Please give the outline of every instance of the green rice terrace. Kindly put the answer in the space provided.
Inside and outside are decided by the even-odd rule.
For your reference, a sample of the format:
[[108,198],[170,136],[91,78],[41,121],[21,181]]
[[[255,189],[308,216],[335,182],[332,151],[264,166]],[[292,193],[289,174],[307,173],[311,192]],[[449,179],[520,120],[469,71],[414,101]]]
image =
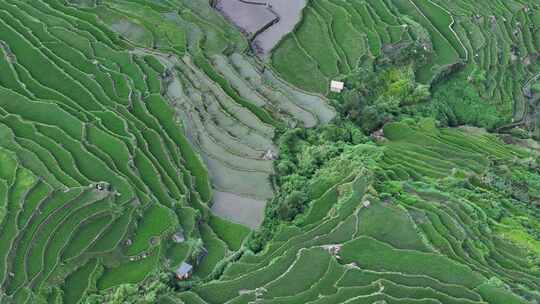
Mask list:
[[6,0],[0,1],[0,304],[216,304],[229,303],[304,304],[341,303],[494,304],[540,303],[540,4],[532,0]]

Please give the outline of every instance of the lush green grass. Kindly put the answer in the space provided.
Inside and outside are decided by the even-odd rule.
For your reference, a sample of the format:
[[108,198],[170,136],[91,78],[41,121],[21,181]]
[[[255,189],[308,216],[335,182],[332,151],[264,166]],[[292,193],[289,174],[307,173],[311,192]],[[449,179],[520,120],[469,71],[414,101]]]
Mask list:
[[327,79],[317,67],[317,63],[312,60],[298,44],[297,37],[293,35],[290,35],[280,42],[280,46],[272,55],[272,64],[277,71],[288,81],[297,86],[313,92],[324,93],[327,91],[326,85],[328,81]]
[[[471,288],[475,288],[483,282],[484,278],[463,265],[459,265],[451,260],[435,254],[394,249],[388,245],[367,237],[362,237],[348,243],[344,246],[342,255],[345,262],[356,262],[363,268],[374,270],[383,270],[407,273],[408,274],[423,274],[437,279],[446,283],[463,285]],[[417,265],[431,265],[424,268],[418,268]]]
[[316,223],[324,218],[328,213],[331,208],[336,202],[338,198],[338,192],[337,187],[333,187],[316,200],[312,202],[310,207],[306,214],[305,218],[302,220],[301,225],[307,225]]
[[92,246],[89,250],[96,252],[106,252],[114,249],[125,235],[128,226],[131,221],[132,215],[131,210],[127,210],[123,215],[117,218],[101,233],[99,237]]
[[63,287],[64,292],[63,295],[63,300],[65,304],[71,303],[76,304],[86,291],[89,285],[89,281],[90,277],[95,270],[97,264],[97,260],[91,260],[68,276]]
[[[405,210],[398,206],[386,205],[381,202],[375,201],[367,208],[360,211],[358,218],[358,229],[361,234],[373,237],[373,238],[387,243],[397,248],[404,249],[408,249],[420,251],[429,251],[418,234],[417,229]],[[388,223],[382,226],[381,223]]]
[[160,254],[159,248],[149,253],[147,257],[134,262],[126,261],[113,268],[107,268],[98,281],[97,284],[98,289],[103,290],[122,284],[131,283],[138,283],[147,277],[149,273],[156,269]]
[[209,225],[203,225],[200,229],[201,237],[205,245],[206,250],[208,251],[207,254],[200,264],[197,267],[194,274],[202,278],[203,278],[209,275],[218,263],[220,263],[226,257],[228,249],[226,243],[218,238],[218,237],[212,230]]
[[89,218],[87,222],[77,228],[73,233],[70,240],[66,245],[62,251],[62,259],[69,259],[75,257],[84,251],[83,250],[90,246],[93,242],[99,236],[102,231],[106,229],[111,222],[111,215],[107,215],[94,218]]
[[511,304],[526,303],[524,299],[517,297],[505,290],[489,284],[490,283],[485,283],[480,286],[478,286],[476,290],[490,303],[507,303]]
[[[318,248],[300,251],[296,261],[290,269],[282,276],[278,279],[264,286],[270,291],[265,296],[270,298],[277,297],[292,296],[307,289],[321,279],[322,276],[326,273],[331,257],[324,249]],[[290,282],[296,282],[293,284]]]
[[250,231],[247,227],[237,224],[236,224],[211,214],[209,224],[212,229],[227,245],[229,249],[234,251],[240,249],[242,243]]
[[173,117],[174,113],[172,109],[168,107],[163,99],[153,95],[148,99],[147,103],[150,112],[154,114],[158,119],[162,126],[178,146],[185,161],[186,166],[192,173],[195,178],[196,188],[198,192],[201,196],[202,200],[206,202],[210,200],[211,196],[211,192],[208,177],[208,173],[202,161],[190,145],[187,139],[182,135],[180,126],[174,122]]
[[481,296],[473,291],[459,285],[453,285],[441,283],[441,282],[427,276],[405,274],[389,272],[377,272],[368,270],[354,269],[346,272],[340,279],[337,286],[348,287],[363,285],[367,285],[379,279],[383,279],[405,286],[413,286],[428,287],[454,298],[460,299],[464,299],[472,301],[481,301]]
[[[438,129],[433,121],[390,123],[384,127],[385,141],[377,145],[350,128],[316,131],[282,146],[275,179],[285,194],[301,189],[300,215],[292,222],[274,221],[270,214],[265,225],[275,225],[275,234],[258,254],[247,250],[257,233],[210,214],[211,184],[205,161],[192,144],[197,142],[188,122],[179,120],[201,110],[201,119],[241,124],[229,109],[239,109],[250,115],[248,131],[256,125],[267,134],[280,134],[284,124],[276,118],[273,103],[260,108],[241,95],[208,58],[242,53],[247,48],[245,39],[204,1],[102,1],[95,7],[53,0],[20,1],[8,0],[0,3],[0,71],[0,210],[0,287],[15,302],[76,303],[88,292],[123,298],[127,289],[109,289],[131,283],[139,296],[151,297],[157,289],[168,294],[166,302],[214,303],[255,301],[255,294],[242,291],[265,287],[262,297],[269,303],[341,303],[359,296],[355,301],[374,301],[430,303],[437,299],[443,303],[517,303],[538,301],[538,268],[534,261],[539,251],[534,234],[540,226],[531,209],[540,194],[534,154],[506,146],[493,136],[474,130]],[[519,2],[427,1],[358,1],[315,0],[309,3],[302,20],[271,54],[271,68],[300,89],[326,94],[329,80],[373,71],[369,65],[387,60],[388,45],[399,42],[426,43],[425,61],[411,67],[417,80],[429,83],[446,65],[467,59],[462,75],[434,87],[431,104],[406,109],[408,115],[433,116],[450,126],[466,123],[493,129],[519,116],[527,104],[521,93],[523,83],[538,70],[534,60],[540,41],[533,30],[540,19],[536,7],[527,15]],[[186,260],[195,265],[195,279],[217,278],[185,283],[194,285],[190,292],[177,293],[176,283],[167,280],[173,267]],[[170,100],[165,73],[178,76],[187,99]],[[177,59],[195,65],[186,69],[164,67]],[[203,245],[209,252],[198,264],[191,255]],[[181,244],[172,243],[171,233],[181,230],[187,239]],[[344,244],[335,258],[321,245]],[[299,94],[285,94],[299,105],[307,105]],[[510,24],[522,23],[522,32],[514,36]],[[470,12],[485,14],[483,22],[470,19]],[[162,282],[137,285],[149,276]],[[283,90],[265,82],[270,94]],[[515,61],[510,53],[513,45],[520,51]],[[497,16],[497,28],[490,25],[490,15]],[[129,255],[148,254],[132,262]],[[294,197],[278,197],[291,205]],[[105,189],[96,190],[96,183],[103,183]],[[212,91],[202,79],[217,87]],[[310,141],[319,135],[325,142]],[[343,266],[351,261],[361,267]],[[361,206],[368,199],[371,207]]]
[[170,210],[159,204],[154,204],[145,211],[137,225],[137,229],[133,238],[132,239],[132,244],[127,248],[126,254],[131,255],[139,254],[151,247],[150,240],[155,237],[160,238],[165,232],[174,228],[176,222],[174,217]]

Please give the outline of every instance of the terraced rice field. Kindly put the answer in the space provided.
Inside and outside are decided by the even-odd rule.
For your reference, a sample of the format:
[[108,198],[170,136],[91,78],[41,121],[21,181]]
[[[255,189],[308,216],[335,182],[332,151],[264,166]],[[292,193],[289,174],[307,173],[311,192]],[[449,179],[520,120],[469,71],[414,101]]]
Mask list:
[[[374,147],[359,145],[340,161],[360,169],[313,200],[312,208],[306,212],[301,225],[282,226],[278,233],[266,249],[258,255],[245,255],[227,267],[220,279],[196,287],[190,292],[168,296],[164,303],[248,303],[253,301],[263,303],[371,303],[382,300],[392,303],[527,303],[516,294],[535,300],[534,290],[538,290],[538,268],[527,259],[525,251],[486,231],[490,213],[481,207],[488,194],[473,193],[477,190],[463,190],[460,194],[444,192],[445,177],[457,168],[470,172],[485,170],[488,165],[486,158],[507,159],[513,157],[523,157],[527,152],[509,147],[487,133],[473,135],[457,130],[436,130],[430,121],[420,125],[392,124],[384,128],[389,140],[385,143],[383,153],[377,152]],[[402,185],[400,195],[390,200],[381,199],[373,188],[375,181],[368,164],[352,160],[359,153],[376,153],[377,164],[386,175]],[[429,156],[439,150],[447,156],[437,164]],[[507,288],[494,287],[493,281],[495,277],[503,281]],[[438,180],[442,187],[435,189],[430,182],[431,178]]]
[[301,88],[324,94],[328,93],[330,79],[344,79],[384,52],[385,48],[411,42],[420,43],[428,53],[428,60],[417,68],[416,78],[422,83],[435,84],[450,69],[458,65],[465,65],[465,70],[479,69],[485,73],[487,79],[480,84],[484,99],[497,107],[500,115],[510,120],[535,124],[534,106],[537,102],[528,100],[522,92],[522,85],[539,72],[535,59],[539,50],[539,30],[538,8],[537,3],[517,1],[441,1],[437,0],[421,1],[417,0],[351,1],[317,0],[311,2],[303,12],[303,19],[293,32],[283,39],[272,54],[272,64],[282,77]]
[[[525,11],[519,1],[486,3],[408,0],[360,1],[315,0],[286,6],[286,1],[270,1],[278,14],[291,16],[254,39],[265,50],[269,63],[251,55],[250,41],[206,0],[5,0],[0,2],[0,303],[428,303],[535,303],[540,301],[540,253],[535,212],[540,194],[536,151],[505,144],[496,136],[479,130],[438,128],[432,119],[412,120],[385,124],[383,141],[376,143],[360,133],[349,132],[327,153],[336,153],[330,161],[323,161],[327,151],[314,149],[296,157],[299,163],[319,162],[306,185],[306,207],[292,221],[280,221],[260,252],[251,251],[250,243],[270,222],[268,202],[290,190],[279,188],[276,181],[282,170],[283,134],[314,129],[322,134],[337,121],[348,122],[335,111],[326,88],[330,79],[348,76],[367,60],[381,54],[386,44],[420,40],[433,55],[416,71],[423,82],[432,83],[447,66],[476,64],[489,72],[486,89],[502,109],[513,103],[516,121],[530,114],[519,83],[535,74],[537,7],[531,4]],[[194,266],[187,280],[175,277],[175,272],[183,262]],[[509,183],[525,191],[507,192]],[[519,21],[521,31],[515,34],[511,32]],[[469,11],[483,12],[483,16],[470,16]],[[248,19],[246,27],[260,27]]]
[[[278,154],[272,142],[276,126],[283,122],[311,127],[330,120],[335,114],[323,98],[298,92],[293,87],[260,83],[273,75],[264,75],[257,64],[240,53],[246,45],[242,37],[203,1],[187,1],[160,5],[135,1],[107,1],[95,7],[91,2],[75,1],[70,5],[54,0],[34,1],[5,1],[0,4],[0,62],[3,71],[0,77],[0,135],[3,208],[1,262],[2,302],[33,303],[40,301],[75,303],[85,294],[143,280],[153,271],[166,265],[172,269],[184,261],[193,263],[191,256],[197,257],[198,238],[209,253],[195,273],[201,278],[209,276],[218,262],[238,249],[248,232],[225,220],[212,220],[215,225],[200,227],[197,222],[209,219],[213,202],[217,214],[228,214],[230,220],[256,228],[262,221],[265,203],[274,193],[269,176],[273,173],[272,157],[264,158],[264,154]],[[171,238],[176,232],[184,235],[186,243],[179,247]],[[295,94],[303,94],[315,103],[308,104],[296,103]],[[221,52],[231,46],[238,51],[227,55]],[[215,242],[223,247],[218,257]],[[224,191],[222,195],[212,196],[215,190]],[[183,7],[180,14],[175,13],[178,6]],[[236,202],[231,195],[247,203]],[[243,216],[234,210],[245,210]]]

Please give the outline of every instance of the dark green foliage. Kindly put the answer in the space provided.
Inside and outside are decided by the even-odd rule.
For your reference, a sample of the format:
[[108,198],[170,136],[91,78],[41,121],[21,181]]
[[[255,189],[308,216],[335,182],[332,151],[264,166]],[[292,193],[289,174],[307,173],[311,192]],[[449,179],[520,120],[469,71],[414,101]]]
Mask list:
[[214,215],[210,215],[209,224],[212,229],[219,237],[221,239],[226,242],[230,250],[238,250],[249,233],[249,229],[241,225],[230,222],[222,218],[218,217]]
[[464,79],[464,73],[453,77],[436,87],[430,103],[420,108],[420,113],[427,111],[426,115],[432,115],[438,119],[444,126],[450,126],[469,125],[486,128],[492,131],[508,121],[509,117],[502,115],[495,105],[491,104],[489,100],[483,98],[475,87]]
[[167,285],[173,280],[170,274],[164,273],[154,273],[146,279],[143,284],[138,285],[130,284],[124,284],[117,287],[111,292],[105,292],[91,295],[85,300],[85,304],[117,303],[146,304],[156,303],[158,296],[167,292],[171,289]]
[[384,67],[374,70],[372,74],[365,71],[358,71],[354,76],[350,76],[349,81],[355,86],[349,91],[344,93],[340,107],[343,115],[357,123],[365,133],[370,133],[381,127],[385,123],[399,117],[402,113],[407,111],[404,107],[411,106],[425,102],[430,99],[430,91],[428,86],[422,84],[416,83],[412,65],[405,65],[394,67]]
[[[321,190],[325,191],[332,186],[332,182],[324,186],[326,176],[321,174],[318,180],[317,172],[342,153],[348,144],[359,144],[368,140],[357,127],[350,123],[339,123],[337,124],[329,124],[313,130],[299,129],[293,129],[285,132],[279,139],[280,156],[276,163],[278,174],[277,182],[281,190],[278,194],[268,205],[262,229],[251,236],[249,246],[256,251],[261,250],[264,243],[270,239],[278,224],[282,221],[292,221],[307,208],[307,203],[317,196],[322,195]],[[346,172],[329,172],[328,176],[346,174]],[[322,186],[317,183],[322,183]]]

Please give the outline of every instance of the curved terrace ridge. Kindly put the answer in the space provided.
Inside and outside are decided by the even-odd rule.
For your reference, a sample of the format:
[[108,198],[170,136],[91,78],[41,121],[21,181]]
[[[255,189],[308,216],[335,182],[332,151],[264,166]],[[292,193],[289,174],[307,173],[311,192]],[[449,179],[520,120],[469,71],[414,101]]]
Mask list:
[[252,47],[259,56],[266,57],[285,35],[292,31],[296,25],[301,19],[301,12],[307,4],[306,0],[296,1],[275,0],[261,1],[233,0],[216,0],[213,7],[217,10],[240,29],[248,38]]

